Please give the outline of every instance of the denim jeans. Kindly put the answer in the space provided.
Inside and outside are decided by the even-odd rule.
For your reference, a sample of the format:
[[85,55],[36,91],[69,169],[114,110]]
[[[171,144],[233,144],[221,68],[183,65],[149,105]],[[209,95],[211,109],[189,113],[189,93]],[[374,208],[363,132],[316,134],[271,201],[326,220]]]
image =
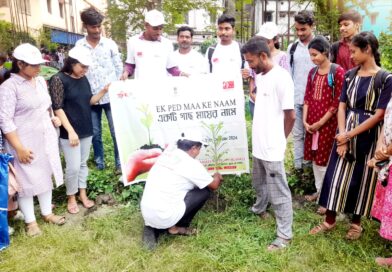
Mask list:
[[293,137],[294,151],[294,163],[295,169],[302,169],[303,164],[304,152],[304,142],[305,132],[303,124],[303,105],[299,104],[295,104],[295,112],[296,118],[292,132]]
[[249,109],[251,117],[253,120],[254,112],[255,102],[254,102],[250,100],[249,101]]
[[106,103],[108,104],[94,105],[91,107],[92,111],[93,136],[92,142],[94,153],[94,160],[98,168],[103,169],[105,165],[104,158],[104,150],[102,140],[102,111],[105,111],[105,113],[108,123],[113,143],[114,154],[115,158],[115,168],[120,167],[120,162],[118,150],[116,141],[114,128],[112,116],[111,111],[110,103]]

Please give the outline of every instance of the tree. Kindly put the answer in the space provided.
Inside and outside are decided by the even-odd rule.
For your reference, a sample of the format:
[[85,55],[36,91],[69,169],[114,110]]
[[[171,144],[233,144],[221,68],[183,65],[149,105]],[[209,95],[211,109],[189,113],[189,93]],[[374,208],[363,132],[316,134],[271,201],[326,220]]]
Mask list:
[[319,33],[323,35],[329,35],[331,40],[334,41],[338,39],[339,35],[339,29],[337,21],[339,16],[345,11],[353,7],[358,7],[361,9],[367,14],[367,5],[371,3],[371,0],[353,0],[349,1],[339,0],[296,0],[296,2],[301,4],[309,2],[313,3],[316,21],[316,28]]
[[27,42],[31,43],[35,45],[36,41],[26,32],[17,32],[11,23],[1,20],[0,21],[0,52],[7,52],[21,43]]
[[172,0],[168,1],[156,0],[108,0],[108,9],[107,13],[108,17],[107,28],[109,33],[113,39],[120,43],[125,43],[127,33],[128,34],[132,34],[143,29],[144,17],[144,13],[148,10],[154,9],[162,10],[165,15],[165,17],[167,24],[165,27],[166,31],[170,31],[175,29],[175,24],[179,24],[184,22],[188,12],[193,9],[206,9],[213,17],[219,9],[215,0]]

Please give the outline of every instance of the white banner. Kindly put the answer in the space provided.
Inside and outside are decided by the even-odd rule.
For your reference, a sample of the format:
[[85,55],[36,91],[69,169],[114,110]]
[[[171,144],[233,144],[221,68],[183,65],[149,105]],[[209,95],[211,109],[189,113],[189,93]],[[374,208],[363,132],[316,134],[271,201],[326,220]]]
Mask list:
[[187,77],[168,77],[163,79],[139,80],[116,81],[111,84],[109,93],[116,136],[122,168],[124,185],[128,185],[145,179],[149,170],[163,149],[174,146],[177,140],[181,138],[181,132],[198,129],[207,143],[207,147],[202,149],[198,158],[211,173],[218,171],[222,174],[237,174],[249,172],[249,164],[246,125],[244,109],[244,97],[241,80],[219,80],[210,75]]

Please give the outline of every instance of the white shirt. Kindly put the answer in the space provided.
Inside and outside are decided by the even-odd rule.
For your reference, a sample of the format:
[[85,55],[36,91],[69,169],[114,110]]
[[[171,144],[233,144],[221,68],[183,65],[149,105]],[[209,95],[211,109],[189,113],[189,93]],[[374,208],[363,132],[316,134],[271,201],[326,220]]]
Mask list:
[[[242,61],[240,49],[239,45],[236,41],[232,41],[230,45],[223,45],[220,43],[218,43],[213,53],[211,58],[212,68],[212,73],[222,75],[230,75],[230,76],[234,74],[236,76],[241,74]],[[209,66],[208,55],[208,51],[210,48],[206,51],[206,57]]]
[[202,189],[211,183],[213,179],[201,163],[187,154],[187,153],[179,149],[169,151],[166,151],[162,154],[149,172],[141,203],[141,211],[146,225],[154,228],[165,229],[173,226],[183,217],[186,208],[184,200],[186,193],[196,187]]
[[294,109],[294,84],[288,71],[277,65],[275,65],[268,73],[256,75],[255,81],[257,88],[257,97],[255,105],[253,124],[252,131],[253,156],[259,159],[269,161],[283,161],[286,147],[286,141],[284,129],[284,110],[289,110]]
[[179,70],[188,74],[192,75],[208,73],[209,71],[208,64],[205,59],[200,53],[193,49],[192,48],[190,52],[186,54],[181,54],[178,49],[174,53],[174,61],[178,66]]
[[127,43],[127,58],[126,63],[136,65],[135,74],[134,74],[136,79],[145,78],[151,79],[152,78],[168,76],[167,69],[177,66],[173,58],[173,45],[171,41],[163,37],[160,37],[160,40],[154,41],[149,41],[144,39],[143,34],[139,34],[130,38]]
[[[307,80],[307,76],[312,68],[316,66],[311,60],[309,52],[308,45],[304,45],[301,41],[298,40],[298,44],[294,53],[293,58],[293,67],[291,67],[291,72],[295,88],[295,104],[303,105],[304,97],[306,88]],[[290,51],[292,44],[290,44],[287,50],[289,61],[290,64]]]

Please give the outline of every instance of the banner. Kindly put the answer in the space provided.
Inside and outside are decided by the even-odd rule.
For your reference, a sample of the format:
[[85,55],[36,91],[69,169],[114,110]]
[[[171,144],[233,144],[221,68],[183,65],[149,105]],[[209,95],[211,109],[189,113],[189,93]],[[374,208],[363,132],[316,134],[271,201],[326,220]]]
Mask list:
[[164,149],[173,148],[183,132],[199,130],[208,146],[202,149],[198,158],[211,173],[218,171],[222,174],[240,174],[249,172],[248,148],[244,107],[244,97],[241,80],[226,80],[214,78],[211,74],[189,77],[172,77],[147,80],[136,80],[118,81],[111,84],[109,92],[113,119],[123,175],[123,183],[127,185],[146,179],[147,173]]

